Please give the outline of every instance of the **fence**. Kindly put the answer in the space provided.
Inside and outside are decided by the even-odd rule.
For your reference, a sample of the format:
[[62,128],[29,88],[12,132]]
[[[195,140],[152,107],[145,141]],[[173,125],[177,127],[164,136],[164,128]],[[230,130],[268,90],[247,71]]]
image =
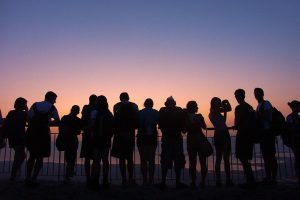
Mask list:
[[[51,155],[49,158],[45,158],[43,167],[40,173],[40,178],[53,179],[59,181],[63,180],[65,168],[64,154],[56,149],[55,142],[57,135],[57,131],[52,131],[51,136]],[[278,163],[278,178],[279,180],[293,177],[295,173],[294,168],[294,159],[291,150],[284,145],[280,137],[277,137],[276,146],[277,153],[276,155]],[[235,157],[235,132],[231,130],[232,150],[230,158],[231,168],[231,174],[233,182],[237,183],[245,181],[244,180],[243,170],[240,162]],[[9,176],[13,160],[14,152],[6,144],[6,147],[0,150],[0,177]],[[255,177],[258,181],[264,177],[264,165],[259,146],[256,144],[253,149],[253,158],[251,162]],[[118,166],[118,161],[116,158],[110,157],[110,168],[109,177],[111,182],[120,182],[121,178]],[[85,180],[84,164],[84,160],[78,156],[82,145],[79,145],[75,170],[76,174],[75,179],[79,181]],[[207,184],[213,184],[215,180],[214,166],[215,162],[215,153],[207,159],[208,171]],[[161,177],[160,159],[161,145],[160,138],[157,146],[155,162],[156,163],[155,174],[155,181],[159,181]],[[139,166],[141,165],[137,148],[135,148],[134,155],[134,177],[138,182],[142,179]],[[186,149],[186,137],[184,135],[184,153],[187,162],[183,171],[182,176],[183,181],[189,181],[188,164],[188,157]],[[208,139],[213,144],[213,130],[210,129],[205,131]],[[168,173],[167,181],[174,181],[175,177],[173,170]],[[26,164],[23,163],[19,176],[24,177],[26,168]],[[197,165],[197,171],[199,172],[200,168],[199,163]],[[28,158],[28,153],[26,150],[26,158]],[[222,176],[224,176],[224,172],[222,169]],[[224,168],[222,162],[221,169]],[[79,137],[79,141],[81,141],[81,137]]]

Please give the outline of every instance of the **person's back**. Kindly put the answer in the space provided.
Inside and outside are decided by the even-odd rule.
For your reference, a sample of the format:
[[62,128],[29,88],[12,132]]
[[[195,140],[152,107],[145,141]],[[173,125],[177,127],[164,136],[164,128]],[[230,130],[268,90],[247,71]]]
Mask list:
[[11,110],[6,117],[6,119],[4,125],[5,133],[9,140],[10,147],[12,147],[16,145],[21,145],[19,144],[25,145],[25,129],[27,118],[27,112],[26,112],[22,110]]
[[152,108],[143,108],[139,113],[139,121],[138,136],[141,137],[152,137],[156,139],[157,135],[157,127],[159,116],[159,112],[156,110]]
[[82,114],[81,121],[83,129],[86,132],[90,131],[89,130],[90,125],[91,121],[91,114],[94,109],[95,111],[95,106],[91,105],[84,105],[81,113]]
[[138,110],[137,105],[131,102],[118,102],[114,107],[114,118],[116,131],[121,132],[132,132],[137,127],[138,119]]
[[160,115],[159,120],[159,127],[161,130],[163,139],[171,138],[175,138],[182,137],[181,134],[183,127],[184,120],[183,111],[180,107],[175,106],[173,107],[164,107],[160,109],[159,114]]
[[119,97],[120,98],[120,102],[113,106],[114,118],[114,125],[115,131],[112,148],[111,155],[119,159],[119,164],[122,178],[122,182],[123,186],[127,186],[126,165],[126,159],[127,161],[127,166],[129,185],[135,185],[135,182],[133,178],[133,155],[135,144],[135,130],[138,126],[138,106],[134,103],[130,102],[128,93],[122,92]]
[[[29,150],[30,156],[28,160],[27,165],[26,184],[36,184],[36,179],[41,168],[43,164],[43,157],[49,157],[51,152],[51,145],[50,124],[54,125],[58,124],[60,120],[57,110],[54,105],[56,102],[57,96],[54,92],[50,91],[46,93],[44,101],[35,103],[33,105],[28,112],[29,120],[30,118],[28,127],[26,131],[27,137],[27,149]],[[54,121],[51,120],[54,119]]]
[[163,189],[166,187],[166,178],[168,169],[172,168],[174,163],[175,172],[176,176],[176,188],[182,188],[187,186],[185,184],[181,183],[180,178],[181,171],[185,164],[185,157],[183,151],[183,139],[181,133],[183,129],[184,121],[184,114],[181,108],[176,106],[176,102],[171,95],[170,97],[167,98],[165,105],[166,107],[161,108],[159,112],[159,127],[162,133],[161,156],[162,177],[162,181],[159,185],[160,188]]
[[235,110],[235,123],[237,130],[244,131],[252,131],[255,127],[256,125],[255,112],[252,106],[245,102],[236,107]]
[[98,146],[100,148],[110,148],[111,144],[111,138],[113,134],[114,129],[113,126],[113,117],[112,113],[108,110],[104,110],[100,111],[101,110],[96,110],[92,112],[92,118],[94,122],[93,128],[92,131],[92,138],[94,142],[94,144]]
[[78,140],[77,136],[80,132],[81,128],[81,119],[76,116],[70,114],[62,117],[59,129],[60,134],[63,134],[64,139],[67,147],[74,146],[77,148],[78,144]]

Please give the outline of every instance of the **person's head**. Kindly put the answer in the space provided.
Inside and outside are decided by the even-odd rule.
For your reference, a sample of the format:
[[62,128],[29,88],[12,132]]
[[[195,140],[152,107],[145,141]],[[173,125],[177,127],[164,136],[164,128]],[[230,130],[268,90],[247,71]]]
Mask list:
[[234,93],[236,99],[239,104],[243,102],[244,102],[245,96],[245,91],[242,89],[237,89]]
[[51,103],[52,104],[56,103],[56,100],[57,96],[54,92],[50,91],[48,91],[45,95],[45,101],[47,101]]
[[17,110],[26,110],[27,108],[27,100],[24,98],[20,97],[16,99],[14,104],[14,108]]
[[147,108],[152,108],[154,104],[152,99],[151,98],[147,98],[144,103],[144,107]]
[[119,97],[120,101],[129,101],[129,96],[127,92],[122,92]]
[[105,96],[101,95],[99,96],[98,96],[96,101],[96,105],[99,110],[104,110],[108,109],[108,107],[107,98]]
[[80,107],[77,105],[73,105],[71,109],[71,110],[70,114],[76,116],[78,115],[80,111]]
[[300,111],[300,102],[295,100],[292,100],[294,101],[288,102],[288,104],[290,107],[293,113],[294,112],[299,113]]
[[211,105],[211,109],[221,108],[222,107],[222,103],[221,99],[217,97],[213,97],[211,100],[210,105]]
[[264,97],[264,92],[262,88],[255,88],[254,91],[254,95],[257,101],[259,102],[263,101]]
[[198,111],[198,106],[196,102],[197,101],[189,101],[186,106],[187,111],[190,113],[197,113]]
[[166,107],[171,107],[176,106],[176,102],[172,96],[171,96],[167,98],[165,104]]
[[95,94],[91,94],[93,95],[90,95],[89,100],[89,105],[95,105],[97,97]]

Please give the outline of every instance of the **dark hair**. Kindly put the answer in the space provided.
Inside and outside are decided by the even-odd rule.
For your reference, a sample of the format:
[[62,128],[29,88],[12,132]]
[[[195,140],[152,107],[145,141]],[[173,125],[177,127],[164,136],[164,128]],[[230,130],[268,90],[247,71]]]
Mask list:
[[147,98],[144,103],[144,106],[147,108],[152,108],[154,104],[152,99],[151,98]]
[[14,104],[14,108],[17,109],[23,110],[25,107],[27,103],[27,100],[25,98],[21,97],[20,97],[16,99]]
[[122,92],[119,97],[121,101],[126,100],[128,101],[129,100],[129,96],[127,92]]
[[89,100],[89,104],[95,104],[97,97],[95,94],[91,94],[93,95],[90,95]]
[[50,91],[48,91],[45,95],[45,100],[48,100],[52,98],[56,98],[57,96],[54,92]]
[[262,88],[256,88],[255,87],[254,92],[257,93],[264,95],[264,92]]
[[196,102],[197,101],[189,101],[186,106],[187,111],[190,113],[196,113],[197,112],[197,108],[198,106]]
[[73,105],[71,109],[71,113],[73,114],[77,114],[76,115],[80,112],[80,107],[77,105]]
[[217,97],[213,97],[211,100],[210,105],[211,103],[211,109],[216,108],[218,104],[221,104],[221,99]]
[[234,94],[236,95],[234,96],[241,97],[245,97],[245,90],[241,89],[237,89]]
[[101,96],[98,96],[96,101],[96,105],[99,110],[107,110],[108,108],[107,98],[103,95],[99,95]]

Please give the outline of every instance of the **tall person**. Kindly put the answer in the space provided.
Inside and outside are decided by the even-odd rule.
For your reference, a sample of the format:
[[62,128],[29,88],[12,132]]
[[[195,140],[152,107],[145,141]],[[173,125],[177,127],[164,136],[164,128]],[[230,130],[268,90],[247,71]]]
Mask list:
[[176,102],[171,95],[171,97],[168,97],[165,103],[165,107],[162,107],[159,111],[159,127],[162,133],[161,156],[162,180],[162,182],[158,185],[160,189],[165,189],[166,185],[166,178],[168,169],[172,169],[174,163],[175,172],[176,176],[176,188],[181,189],[186,187],[186,185],[182,183],[180,178],[181,172],[185,165],[185,157],[183,151],[183,139],[182,134],[184,126],[184,114],[182,108],[176,106]]
[[275,136],[272,132],[271,126],[272,124],[272,106],[270,102],[266,100],[264,100],[264,93],[263,89],[259,88],[255,88],[254,91],[254,95],[258,103],[257,109],[256,109],[258,121],[259,121],[260,137],[260,144],[261,152],[263,157],[265,170],[265,174],[266,176],[264,180],[264,183],[269,184],[276,184],[277,172],[277,161],[275,155],[276,155],[275,140]]
[[246,179],[246,183],[245,187],[250,189],[255,187],[255,182],[253,173],[250,161],[253,155],[253,142],[252,140],[255,129],[255,112],[251,105],[245,102],[245,91],[242,89],[237,89],[234,94],[237,101],[239,105],[235,109],[235,128],[237,129],[236,140],[236,157],[241,161]]
[[214,143],[216,151],[215,174],[216,172],[216,186],[219,187],[222,185],[221,180],[220,168],[221,164],[222,158],[224,159],[224,165],[226,177],[226,186],[232,186],[233,184],[231,180],[230,173],[231,175],[230,166],[231,141],[231,140],[229,132],[226,123],[227,116],[227,112],[231,111],[231,106],[228,101],[229,100],[225,100],[221,101],[221,99],[217,97],[215,97],[211,99],[211,106],[209,116],[210,121],[211,121],[215,129],[214,136]]
[[82,143],[80,155],[80,158],[84,158],[84,166],[85,170],[86,182],[87,186],[90,187],[92,183],[91,182],[91,160],[93,160],[93,151],[91,135],[91,115],[92,111],[96,109],[96,102],[97,96],[93,94],[89,96],[89,103],[88,105],[84,105],[81,113],[82,115],[81,122],[83,131],[82,136]]
[[54,105],[56,102],[57,95],[54,92],[50,91],[45,94],[45,100],[41,102],[37,102],[32,105],[28,113],[29,121],[27,132],[27,148],[30,155],[27,164],[26,184],[32,185],[36,185],[36,180],[41,168],[43,164],[43,157],[50,157],[51,148],[51,144],[50,125],[58,125],[60,119],[57,110]]
[[[135,144],[135,130],[138,125],[138,106],[134,103],[129,101],[129,97],[128,93],[124,92],[120,94],[120,102],[115,105],[113,109],[114,115],[114,120],[115,132],[111,154],[113,156],[119,159],[119,165],[121,173],[122,179],[122,185],[126,187],[127,186],[132,186],[136,185],[135,181],[133,178],[133,155]],[[127,162],[128,180],[126,174],[126,160]]]

